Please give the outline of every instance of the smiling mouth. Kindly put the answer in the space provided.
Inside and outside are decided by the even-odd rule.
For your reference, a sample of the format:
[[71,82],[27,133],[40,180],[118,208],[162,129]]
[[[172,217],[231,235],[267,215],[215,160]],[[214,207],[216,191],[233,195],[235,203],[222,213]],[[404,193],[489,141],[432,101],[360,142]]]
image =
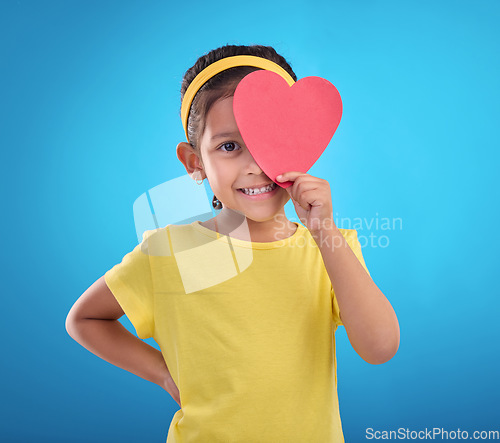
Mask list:
[[276,183],[272,183],[268,185],[263,187],[257,188],[239,188],[238,191],[240,191],[246,194],[247,195],[257,195],[273,191],[277,186],[277,184]]

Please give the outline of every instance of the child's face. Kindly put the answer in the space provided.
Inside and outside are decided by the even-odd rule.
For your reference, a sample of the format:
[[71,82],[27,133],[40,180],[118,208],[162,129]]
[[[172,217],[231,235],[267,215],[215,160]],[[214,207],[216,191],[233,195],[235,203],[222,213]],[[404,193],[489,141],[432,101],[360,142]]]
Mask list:
[[200,148],[205,172],[212,190],[224,207],[239,211],[252,220],[257,221],[266,221],[283,212],[285,203],[289,200],[289,195],[286,190],[278,186],[272,191],[256,196],[246,196],[239,188],[253,188],[273,184],[272,180],[261,170],[246,147],[238,129],[233,112],[233,96],[217,101],[211,108],[207,115],[205,130],[200,141]]

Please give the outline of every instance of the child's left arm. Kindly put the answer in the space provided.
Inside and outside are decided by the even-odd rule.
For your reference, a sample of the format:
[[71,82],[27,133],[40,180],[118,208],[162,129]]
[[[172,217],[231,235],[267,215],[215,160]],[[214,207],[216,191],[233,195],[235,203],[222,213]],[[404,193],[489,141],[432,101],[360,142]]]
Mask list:
[[358,354],[367,362],[373,364],[380,364],[392,359],[399,347],[400,333],[397,317],[390,303],[365,270],[337,227],[334,222],[330,187],[328,181],[300,172],[287,172],[276,178],[280,182],[292,181],[293,185],[286,188],[291,197],[299,219],[310,231],[320,250],[337,299],[342,322],[345,327],[350,343]]

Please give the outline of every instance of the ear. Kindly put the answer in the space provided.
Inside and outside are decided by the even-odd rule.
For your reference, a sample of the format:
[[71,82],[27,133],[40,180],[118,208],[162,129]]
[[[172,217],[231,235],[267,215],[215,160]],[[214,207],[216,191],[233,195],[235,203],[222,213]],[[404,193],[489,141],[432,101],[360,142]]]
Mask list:
[[197,153],[192,146],[192,145],[186,142],[182,142],[178,144],[176,149],[177,157],[181,162],[184,166],[189,175],[194,179],[202,179],[207,178],[201,161]]

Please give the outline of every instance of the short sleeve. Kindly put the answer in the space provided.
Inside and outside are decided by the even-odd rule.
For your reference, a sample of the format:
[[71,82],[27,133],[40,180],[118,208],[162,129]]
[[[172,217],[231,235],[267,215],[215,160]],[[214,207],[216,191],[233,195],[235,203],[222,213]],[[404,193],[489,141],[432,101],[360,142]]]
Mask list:
[[[357,232],[355,229],[339,229],[351,249],[354,253],[358,260],[369,275],[370,274],[367,268],[363,257],[360,243],[358,239]],[[333,313],[333,321],[336,326],[344,325],[343,324],[340,318],[340,312],[337,300],[334,293],[332,285],[331,290]]]
[[150,231],[146,231],[143,235],[143,241],[123,257],[122,261],[106,272],[104,276],[106,283],[135,329],[139,338],[145,339],[153,336],[154,326],[154,294],[150,261],[145,245],[147,236]]

